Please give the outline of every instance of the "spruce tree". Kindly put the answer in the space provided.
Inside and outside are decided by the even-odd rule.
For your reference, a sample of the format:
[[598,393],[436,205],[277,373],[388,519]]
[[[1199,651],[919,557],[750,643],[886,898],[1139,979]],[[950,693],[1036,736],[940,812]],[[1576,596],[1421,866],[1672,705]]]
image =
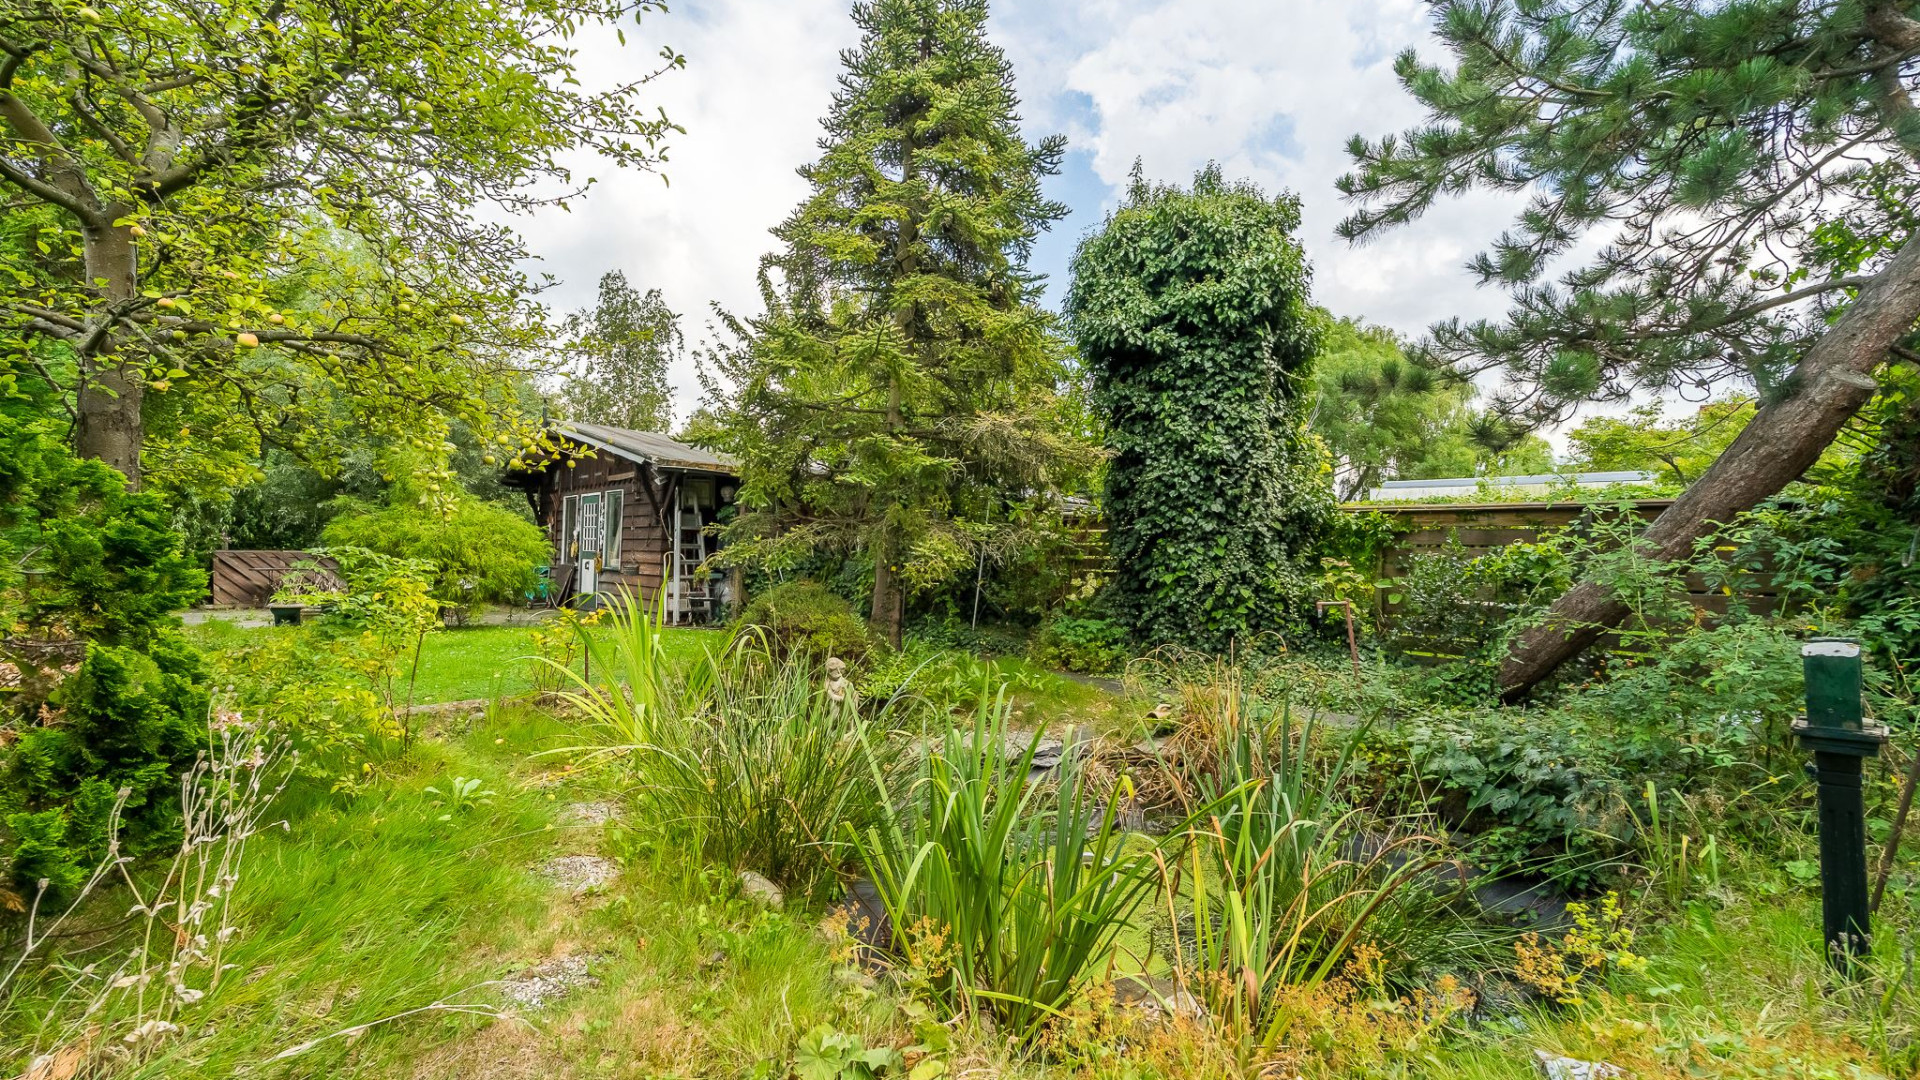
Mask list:
[[742,344],[711,356],[706,376],[712,411],[696,423],[696,433],[741,459],[743,513],[729,531],[732,558],[776,567],[802,564],[826,552],[864,555],[872,564],[871,618],[876,631],[898,643],[908,593],[942,584],[1020,539],[1012,507],[1044,500],[1085,456],[1062,431],[1060,388],[1070,373],[1050,315],[1035,305],[1038,285],[1025,266],[1034,237],[1066,212],[1042,194],[1041,179],[1057,171],[1065,143],[1059,136],[1031,144],[1020,135],[1010,63],[986,38],[987,5],[981,0],[877,0],[853,8],[862,41],[847,52],[817,160],[799,170],[813,191],[774,233],[785,245],[762,266],[766,313],[737,328]]
[[[1920,4],[1909,0],[1701,0],[1648,4],[1617,0],[1442,0],[1434,5],[1437,31],[1455,64],[1431,65],[1410,50],[1395,65],[1404,85],[1429,109],[1430,121],[1400,136],[1351,144],[1358,167],[1340,186],[1362,206],[1342,227],[1355,240],[1419,217],[1442,196],[1476,187],[1531,193],[1531,203],[1471,269],[1482,282],[1508,288],[1515,303],[1506,320],[1434,326],[1429,355],[1466,373],[1505,372],[1507,410],[1534,423],[1561,420],[1579,403],[1657,391],[1703,396],[1721,387],[1758,390],[1762,406],[1742,434],[1643,535],[1648,558],[1677,559],[1714,528],[1798,479],[1874,392],[1891,364],[1914,359],[1920,309],[1920,237],[1885,213],[1867,241],[1833,259],[1836,226],[1865,219],[1920,168]],[[1510,696],[1523,692],[1626,615],[1628,606],[1591,581],[1562,596],[1543,623],[1517,637],[1500,675]]]
[[1308,303],[1309,266],[1294,235],[1300,223],[1299,203],[1291,194],[1269,199],[1252,183],[1226,183],[1215,166],[1198,175],[1191,191],[1147,184],[1136,174],[1128,200],[1075,254],[1066,309],[1091,376],[1111,453],[1105,495],[1115,606],[1141,639],[1220,650],[1296,624],[1312,607],[1309,551],[1333,510],[1321,454],[1307,436],[1303,417],[1315,390],[1308,373],[1319,346],[1320,322]]

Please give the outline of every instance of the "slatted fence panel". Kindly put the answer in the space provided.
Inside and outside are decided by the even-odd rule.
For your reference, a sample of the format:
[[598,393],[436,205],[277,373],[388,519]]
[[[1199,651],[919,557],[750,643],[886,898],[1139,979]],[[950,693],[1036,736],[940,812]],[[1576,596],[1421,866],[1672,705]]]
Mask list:
[[212,605],[218,607],[253,608],[265,607],[285,576],[297,565],[316,562],[324,569],[334,569],[331,559],[317,558],[310,553],[296,550],[222,550],[213,552],[210,588]]
[[[1380,512],[1393,519],[1402,532],[1383,553],[1376,573],[1385,579],[1405,576],[1414,558],[1442,550],[1455,540],[1468,558],[1484,556],[1512,544],[1537,542],[1550,531],[1596,525],[1599,517],[1619,515],[1622,509],[1612,506],[1589,507],[1582,503],[1534,503],[1351,505],[1342,508],[1349,513]],[[1726,616],[1736,598],[1746,609],[1770,614],[1782,605],[1777,589],[1764,573],[1745,577],[1732,597],[1700,573],[1691,573],[1684,580],[1685,597],[1707,619]],[[1672,499],[1644,499],[1630,504],[1625,510],[1648,524],[1672,503]],[[1388,605],[1383,589],[1377,617],[1391,630],[1398,605]],[[1437,651],[1448,651],[1449,642],[1426,642]],[[1490,607],[1489,618],[1499,617]]]

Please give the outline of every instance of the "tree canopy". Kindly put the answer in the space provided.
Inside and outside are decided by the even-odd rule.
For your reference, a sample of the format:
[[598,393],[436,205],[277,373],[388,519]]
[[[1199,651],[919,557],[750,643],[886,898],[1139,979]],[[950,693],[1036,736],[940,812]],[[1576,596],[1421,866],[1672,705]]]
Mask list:
[[789,566],[823,552],[856,553],[872,561],[872,622],[889,639],[900,640],[905,599],[1022,543],[1011,506],[1046,502],[1089,455],[1069,430],[1072,370],[1026,265],[1034,237],[1066,212],[1041,192],[1041,179],[1057,171],[1065,142],[1056,137],[1029,144],[1020,133],[1010,64],[986,36],[987,5],[979,0],[878,0],[853,7],[861,41],[848,52],[817,160],[801,169],[812,193],[775,232],[784,245],[763,267],[764,313],[748,322],[730,321],[740,342],[711,356],[706,376],[710,402],[697,434],[741,459],[743,513],[731,530],[734,559]]
[[[32,358],[35,374],[63,392],[79,450],[140,481],[143,448],[159,461],[199,455],[197,467],[176,472],[232,482],[267,440],[318,454],[341,430],[374,429],[426,446],[440,443],[450,414],[488,433],[511,421],[511,373],[517,357],[544,337],[519,237],[479,213],[563,200],[583,185],[561,158],[584,147],[630,168],[654,165],[672,125],[639,105],[647,75],[597,93],[579,87],[571,38],[583,27],[635,19],[658,6],[647,0],[599,0],[561,5],[542,0],[348,0],[333,2],[160,0],[95,8],[68,0],[5,0],[0,5],[0,185],[15,202],[5,217],[6,242],[28,254],[0,284],[0,346]],[[681,63],[669,50],[658,69]]]
[[600,278],[596,306],[569,316],[564,327],[570,372],[559,392],[559,402],[567,418],[643,431],[667,432],[673,421],[672,388],[668,381],[671,365],[685,348],[678,315],[668,308],[658,288],[640,294],[618,270]]
[[1658,473],[1662,481],[1682,488],[1699,477],[1751,421],[1756,405],[1750,397],[1732,396],[1702,404],[1693,414],[1677,420],[1668,420],[1665,409],[1657,402],[1638,405],[1622,416],[1592,416],[1568,433],[1569,448],[1579,468],[1597,470],[1648,470]]
[[1476,411],[1471,404],[1475,391],[1471,385],[1409,357],[1397,336],[1387,329],[1323,314],[1322,344],[1314,365],[1316,392],[1310,420],[1313,433],[1325,441],[1333,457],[1335,492],[1344,502],[1362,498],[1382,481],[1452,477],[1537,474],[1553,470],[1552,449],[1545,441],[1493,415]]
[[[1357,167],[1339,185],[1361,207],[1342,224],[1341,234],[1360,241],[1421,216],[1441,197],[1478,186],[1530,194],[1517,222],[1470,265],[1479,282],[1509,289],[1515,305],[1505,321],[1441,322],[1428,344],[1434,356],[1469,371],[1502,370],[1511,377],[1502,405],[1537,419],[1558,419],[1584,400],[1624,400],[1634,393],[1721,384],[1776,388],[1842,307],[1886,262],[1892,248],[1877,243],[1846,265],[1819,258],[1828,222],[1881,204],[1889,158],[1906,174],[1920,158],[1920,112],[1911,97],[1920,73],[1920,24],[1913,3],[1781,0],[1659,4],[1447,0],[1435,6],[1435,29],[1456,63],[1449,69],[1404,52],[1395,67],[1407,89],[1429,110],[1430,121],[1401,135],[1350,144]],[[1596,232],[1607,241],[1593,257],[1549,275]]]
[[1215,166],[1198,173],[1190,190],[1147,183],[1137,171],[1126,201],[1075,253],[1066,310],[1093,383],[1110,453],[1105,500],[1116,607],[1141,638],[1223,650],[1258,633],[1287,628],[1311,609],[1310,548],[1332,511],[1322,458],[1304,429],[1320,326],[1308,303],[1309,266],[1298,242],[1299,202],[1290,194],[1269,198],[1251,182],[1228,183]]

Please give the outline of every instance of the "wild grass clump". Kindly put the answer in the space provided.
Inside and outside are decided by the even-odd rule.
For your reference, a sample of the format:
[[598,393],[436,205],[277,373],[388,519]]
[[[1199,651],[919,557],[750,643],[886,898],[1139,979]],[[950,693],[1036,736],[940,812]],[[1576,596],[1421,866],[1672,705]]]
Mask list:
[[1172,865],[1161,896],[1170,939],[1165,950],[1177,980],[1204,1005],[1209,1022],[1248,1065],[1275,1061],[1295,1032],[1326,1000],[1349,992],[1357,979],[1385,991],[1410,992],[1490,953],[1491,931],[1450,910],[1434,841],[1421,832],[1418,819],[1371,816],[1352,801],[1356,755],[1367,735],[1364,724],[1330,731],[1252,696],[1230,675],[1184,688],[1188,718],[1174,741],[1170,783],[1190,812],[1182,858]]
[[590,724],[599,741],[587,756],[612,764],[623,774],[635,819],[708,861],[763,874],[790,891],[818,898],[853,857],[844,829],[863,830],[878,821],[891,796],[908,738],[888,736],[890,729],[916,726],[917,718],[906,704],[889,700],[868,710],[828,700],[813,662],[803,653],[776,658],[756,634],[731,635],[690,664],[670,660],[663,646],[661,620],[637,603],[615,602],[598,637],[587,639],[592,658],[592,679],[555,664],[552,668],[574,687],[560,696]]
[[[207,1024],[200,1003],[230,978],[225,954],[240,930],[234,898],[241,883],[247,849],[291,774],[287,737],[271,728],[236,721],[220,724],[210,735],[210,746],[180,778],[181,843],[156,882],[130,872],[133,859],[120,848],[120,813],[130,793],[121,790],[108,818],[109,851],[72,900],[57,916],[43,922],[41,908],[49,887],[44,879],[29,910],[20,951],[0,972],[0,1028],[24,1019],[34,1034],[25,1076],[66,1077],[103,1073],[148,1060],[173,1039]],[[31,1016],[10,1015],[23,1007],[16,998],[24,969],[43,952],[47,943],[66,937],[95,892],[122,885],[132,902],[127,914],[132,930],[99,958],[80,967],[64,957],[37,978]]]

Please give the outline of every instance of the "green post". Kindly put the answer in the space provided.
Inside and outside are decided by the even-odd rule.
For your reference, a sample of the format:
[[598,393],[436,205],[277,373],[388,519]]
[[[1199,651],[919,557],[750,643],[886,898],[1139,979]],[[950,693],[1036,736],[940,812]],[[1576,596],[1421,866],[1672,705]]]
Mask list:
[[1802,646],[1807,716],[1792,725],[1802,744],[1814,754],[1812,771],[1817,781],[1824,940],[1830,962],[1842,972],[1850,972],[1855,957],[1869,950],[1870,933],[1862,759],[1877,755],[1886,730],[1863,720],[1861,648],[1855,640],[1815,637]]

